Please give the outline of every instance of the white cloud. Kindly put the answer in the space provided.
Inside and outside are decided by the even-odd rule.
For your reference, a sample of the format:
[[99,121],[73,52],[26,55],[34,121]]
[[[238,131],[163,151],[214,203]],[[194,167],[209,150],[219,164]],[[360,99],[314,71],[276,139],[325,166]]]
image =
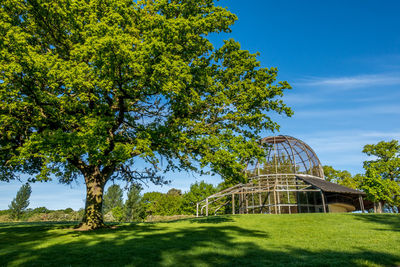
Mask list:
[[400,73],[383,73],[385,74],[363,75],[327,78],[329,77],[314,77],[302,79],[298,82],[293,85],[319,87],[323,86],[328,87],[334,87],[338,89],[349,89],[365,87],[378,86],[400,85]]
[[400,104],[398,105],[384,105],[370,106],[366,106],[355,108],[331,109],[325,109],[301,110],[295,111],[295,117],[300,117],[304,118],[305,117],[309,118],[316,117],[327,117],[325,118],[342,116],[353,117],[362,116],[364,117],[370,115],[400,115]]
[[363,136],[368,137],[374,137],[383,138],[388,139],[386,138],[399,139],[400,141],[400,131],[396,132],[397,131],[391,132],[385,132],[374,131],[370,132],[367,132],[362,134]]

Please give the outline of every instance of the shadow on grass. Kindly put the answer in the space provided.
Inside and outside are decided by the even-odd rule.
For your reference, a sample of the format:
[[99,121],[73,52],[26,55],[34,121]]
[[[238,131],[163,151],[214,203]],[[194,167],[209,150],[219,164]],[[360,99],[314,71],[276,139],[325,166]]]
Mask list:
[[358,215],[354,215],[357,220],[362,220],[360,221],[372,223],[383,226],[383,228],[378,228],[375,230],[384,231],[389,231],[400,232],[400,215],[398,214],[356,214]]
[[13,247],[7,248],[4,240],[0,239],[0,265],[39,266],[142,266],[263,266],[271,265],[278,266],[322,266],[351,266],[377,264],[391,266],[398,264],[400,260],[398,256],[373,251],[341,252],[329,250],[310,251],[292,247],[285,247],[275,250],[262,248],[258,243],[269,239],[268,233],[262,231],[246,229],[235,225],[218,224],[218,220],[214,218],[209,221],[210,225],[204,225],[205,221],[193,220],[200,224],[196,227],[189,225],[178,226],[167,224],[142,224],[122,225],[115,229],[107,229],[91,232],[80,232],[65,230],[51,231],[66,227],[71,227],[74,225],[39,225],[14,227],[0,227],[1,233],[5,235]]
[[188,220],[192,223],[204,223],[215,224],[227,222],[233,222],[234,220],[229,216],[220,215],[218,216],[202,217],[196,218],[192,218]]

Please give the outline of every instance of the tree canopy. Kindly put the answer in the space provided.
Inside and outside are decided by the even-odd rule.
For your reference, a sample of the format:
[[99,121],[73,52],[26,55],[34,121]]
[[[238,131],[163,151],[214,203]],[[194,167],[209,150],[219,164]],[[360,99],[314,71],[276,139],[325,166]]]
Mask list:
[[[86,209],[83,224],[88,230],[103,226],[101,210],[104,187],[108,180],[118,178],[130,181],[148,179],[156,183],[164,183],[160,170],[185,170],[203,172],[204,166],[228,179],[240,179],[245,163],[252,159],[264,157],[263,151],[256,142],[262,130],[276,130],[279,126],[270,117],[269,113],[274,112],[290,116],[293,112],[279,98],[290,86],[286,81],[277,82],[277,68],[263,68],[257,59],[257,55],[241,49],[240,44],[232,39],[225,41],[221,48],[215,48],[208,38],[211,33],[229,32],[236,16],[224,8],[215,5],[213,0],[152,0],[148,1],[116,0],[3,0],[0,6],[0,131],[0,179],[7,181],[17,178],[21,174],[30,174],[33,180],[47,181],[55,177],[62,183],[70,183],[80,176],[84,177],[87,190]],[[138,168],[137,161],[145,162],[144,168]]]
[[365,153],[369,156],[374,156],[373,160],[364,161],[364,168],[366,171],[365,178],[362,183],[361,187],[367,194],[369,199],[376,202],[386,203],[392,210],[395,206],[400,213],[400,146],[397,140],[392,140],[388,142],[382,141],[376,144],[369,144],[364,146],[363,153]]
[[215,187],[211,184],[209,184],[203,181],[201,181],[193,184],[191,184],[190,189],[184,196],[184,201],[183,199],[184,204],[183,206],[184,212],[188,213],[189,214],[196,214],[196,206],[197,202],[199,202],[203,200],[207,197],[217,192],[218,188]]
[[364,164],[364,168],[367,169],[373,168],[380,174],[383,179],[389,179],[393,181],[400,182],[400,145],[397,140],[392,140],[388,142],[382,141],[376,144],[369,144],[364,146],[363,152],[369,156],[374,156],[376,159],[365,161]]
[[128,191],[127,195],[127,199],[124,205],[124,212],[125,220],[128,221],[137,221],[141,220],[145,216],[144,211],[141,200],[141,194],[140,196],[141,187],[132,184]]
[[351,173],[346,170],[337,170],[332,167],[333,166],[324,165],[323,168],[324,173],[325,177],[326,180],[332,182],[355,189],[360,189],[360,184],[363,179],[363,175],[359,174],[352,176]]

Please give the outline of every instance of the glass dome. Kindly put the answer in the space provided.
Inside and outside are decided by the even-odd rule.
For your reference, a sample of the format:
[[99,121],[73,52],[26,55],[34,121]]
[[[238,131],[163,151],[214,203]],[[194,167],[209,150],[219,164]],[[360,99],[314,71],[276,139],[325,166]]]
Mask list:
[[274,136],[263,138],[260,143],[264,145],[267,153],[266,161],[258,163],[252,166],[248,166],[248,171],[254,175],[273,174],[308,174],[324,179],[324,173],[321,164],[317,156],[310,146],[300,140],[290,136],[278,135],[280,136]]

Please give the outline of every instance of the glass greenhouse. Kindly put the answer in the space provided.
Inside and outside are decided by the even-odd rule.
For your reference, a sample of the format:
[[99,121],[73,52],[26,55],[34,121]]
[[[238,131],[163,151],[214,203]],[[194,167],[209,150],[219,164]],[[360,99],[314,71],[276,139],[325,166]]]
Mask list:
[[241,183],[216,193],[197,203],[197,216],[224,213],[240,214],[253,213],[270,213],[274,214],[289,213],[340,212],[351,212],[357,210],[364,211],[364,192],[329,182],[325,180],[322,166],[316,154],[311,147],[302,141],[293,137],[280,135],[263,138],[260,143],[266,150],[266,162],[257,162],[248,165],[245,171],[248,179],[248,183]]

